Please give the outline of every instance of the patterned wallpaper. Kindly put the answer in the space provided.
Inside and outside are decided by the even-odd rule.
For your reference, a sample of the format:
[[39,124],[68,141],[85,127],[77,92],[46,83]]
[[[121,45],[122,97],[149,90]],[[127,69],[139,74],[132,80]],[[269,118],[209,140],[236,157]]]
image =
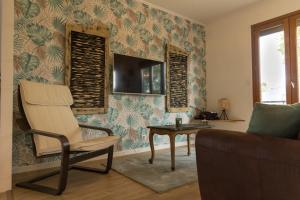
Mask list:
[[[116,134],[121,136],[122,140],[118,146],[118,150],[124,150],[149,147],[147,125],[168,124],[173,124],[176,116],[182,117],[187,123],[195,112],[195,107],[202,108],[206,106],[206,91],[205,86],[206,82],[205,41],[205,31],[203,26],[144,4],[134,0],[16,0],[15,13],[14,58],[14,74],[15,94],[19,80],[26,79],[41,82],[62,84],[64,76],[65,23],[94,24],[101,22],[107,25],[110,30],[110,47],[111,53],[125,54],[159,60],[164,60],[164,45],[168,43],[182,48],[191,53],[189,73],[189,94],[190,108],[188,113],[165,113],[165,98],[161,96],[109,95],[109,110],[107,114],[97,115],[82,115],[77,117],[80,122],[98,126],[110,127]],[[14,159],[14,166],[23,166],[52,160],[49,159],[34,159],[31,148],[32,144],[29,137],[17,130],[18,125],[15,123],[13,155]],[[168,137],[155,136],[155,144],[161,144],[168,143]],[[100,133],[91,132],[85,134],[94,136]],[[184,136],[178,136],[177,141],[185,140]],[[15,101],[15,111],[17,111],[17,101]]]

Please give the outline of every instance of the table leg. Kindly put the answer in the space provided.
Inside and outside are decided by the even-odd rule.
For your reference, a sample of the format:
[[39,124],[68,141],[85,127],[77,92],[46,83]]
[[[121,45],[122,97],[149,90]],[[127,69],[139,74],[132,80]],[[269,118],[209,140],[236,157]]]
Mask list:
[[187,134],[187,143],[188,151],[188,155],[189,157],[191,153],[190,150],[190,134]]
[[170,135],[169,134],[170,139],[170,143],[171,157],[171,168],[173,172],[175,169],[175,139],[176,135],[172,135],[174,134]]
[[149,136],[149,140],[151,151],[151,158],[149,159],[149,163],[152,164],[154,159],[155,154],[154,145],[153,139],[154,133],[150,130]]

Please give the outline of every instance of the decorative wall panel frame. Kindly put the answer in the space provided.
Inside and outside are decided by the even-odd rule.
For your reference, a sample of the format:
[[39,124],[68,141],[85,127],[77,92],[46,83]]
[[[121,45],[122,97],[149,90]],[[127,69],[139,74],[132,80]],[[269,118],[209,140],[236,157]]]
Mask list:
[[189,53],[175,46],[167,44],[166,49],[166,61],[167,65],[166,69],[167,83],[166,106],[168,112],[187,112],[189,103],[188,100],[188,79]]
[[89,114],[106,113],[108,109],[109,76],[109,68],[108,64],[109,52],[109,31],[107,27],[101,23],[93,26],[87,26],[71,24],[67,24],[66,29],[66,49],[65,62],[66,66],[65,77],[65,84],[69,86],[74,100],[72,107],[74,114]]

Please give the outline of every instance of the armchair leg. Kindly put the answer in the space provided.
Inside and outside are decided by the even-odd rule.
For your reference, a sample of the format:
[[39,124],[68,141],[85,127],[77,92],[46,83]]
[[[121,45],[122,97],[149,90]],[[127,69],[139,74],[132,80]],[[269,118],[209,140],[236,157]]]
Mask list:
[[109,172],[112,166],[113,156],[114,146],[110,146],[112,147],[109,147],[108,158],[107,158],[106,173],[108,173]]
[[67,183],[68,176],[69,164],[69,153],[65,154],[64,152],[63,157],[61,161],[61,164],[60,175],[58,189],[58,193],[57,195],[63,194],[61,193],[65,190]]
[[[17,183],[16,186],[36,191],[54,195],[61,195],[65,189],[66,187],[68,176],[68,170],[71,169],[75,169],[79,170],[92,172],[104,174],[107,174],[110,170],[112,166],[113,154],[113,150],[114,146],[110,146],[109,148],[105,149],[105,151],[97,153],[96,155],[101,155],[105,152],[106,153],[108,153],[107,164],[104,170],[92,168],[73,165],[70,164],[69,151],[63,151],[62,156],[60,169],[37,177],[25,182]],[[58,187],[56,188],[45,186],[38,184],[34,183],[43,180],[52,176],[59,174],[59,178]],[[91,156],[95,157],[95,154]]]
[[[61,162],[60,170],[53,171],[53,172],[42,175],[25,182],[17,183],[16,186],[24,188],[29,189],[36,191],[54,195],[61,195],[64,190],[65,190],[67,182],[69,166],[69,153],[67,152],[63,152]],[[34,183],[43,180],[52,176],[59,174],[59,178],[58,187],[56,188],[45,186],[38,184]]]
[[103,169],[99,169],[90,167],[87,167],[75,165],[74,165],[70,168],[73,169],[84,171],[92,172],[96,173],[105,174],[109,173],[110,170],[112,166],[113,154],[113,150],[114,146],[112,146],[108,148],[108,153],[107,162],[106,166],[104,170]]

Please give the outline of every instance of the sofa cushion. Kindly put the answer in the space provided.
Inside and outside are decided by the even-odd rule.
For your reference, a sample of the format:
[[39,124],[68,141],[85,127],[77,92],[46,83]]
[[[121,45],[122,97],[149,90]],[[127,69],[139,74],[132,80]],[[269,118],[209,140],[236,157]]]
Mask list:
[[247,132],[260,135],[265,135],[277,137],[288,138],[296,139],[298,135],[300,128],[300,103],[289,105],[273,105],[257,103],[254,108],[250,122]]

